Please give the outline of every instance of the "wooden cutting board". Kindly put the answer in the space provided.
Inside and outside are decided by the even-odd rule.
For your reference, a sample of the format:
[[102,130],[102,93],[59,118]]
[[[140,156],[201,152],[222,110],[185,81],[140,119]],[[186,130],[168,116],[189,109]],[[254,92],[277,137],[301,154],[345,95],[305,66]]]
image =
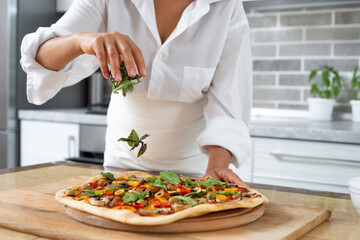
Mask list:
[[140,226],[126,224],[103,218],[81,211],[69,207],[65,207],[65,211],[67,215],[80,222],[93,226],[115,230],[136,232],[159,233],[180,233],[213,231],[236,227],[248,224],[257,220],[263,215],[266,206],[263,204],[253,208],[249,208],[235,209],[211,213],[201,216],[193,218],[188,218],[164,225]]
[[199,233],[166,234],[152,233],[139,233],[119,231],[104,229],[77,222],[65,214],[65,206],[55,201],[54,197],[55,191],[74,185],[79,185],[90,177],[78,177],[24,189],[19,189],[4,191],[0,192],[0,227],[53,239],[105,239],[108,237],[120,239],[124,238],[143,239],[216,239],[220,236],[226,236],[226,239],[296,239],[317,226],[329,218],[331,214],[328,210],[317,209],[294,206],[275,203],[270,203],[266,205],[264,214],[261,218],[254,222],[243,226],[222,230]]

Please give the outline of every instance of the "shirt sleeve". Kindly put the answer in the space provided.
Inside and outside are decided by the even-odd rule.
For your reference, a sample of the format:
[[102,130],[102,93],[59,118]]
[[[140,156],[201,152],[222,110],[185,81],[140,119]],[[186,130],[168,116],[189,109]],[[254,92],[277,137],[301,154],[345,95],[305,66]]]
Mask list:
[[67,87],[75,84],[94,73],[99,66],[95,56],[85,54],[78,57],[68,64],[62,69],[58,71],[53,71],[45,68],[35,61],[35,57],[40,45],[51,38],[70,35],[79,32],[96,32],[105,31],[106,22],[105,9],[106,1],[94,0],[76,0],[71,6],[61,19],[49,27],[41,27],[34,33],[27,34],[23,39],[21,46],[21,57],[20,62],[23,69],[27,74],[27,97],[29,102],[35,104],[39,105],[44,103],[55,96],[63,87]]
[[221,146],[231,152],[233,156],[231,163],[238,167],[251,155],[251,141],[248,126],[252,103],[252,68],[251,57],[250,34],[249,26],[242,6],[240,3],[238,14],[232,21],[233,22],[230,26],[221,57],[219,62],[209,91],[207,97],[207,102],[204,109],[204,115],[206,122],[206,127],[199,137],[198,142],[201,151],[207,155],[209,151],[208,146],[211,145]]

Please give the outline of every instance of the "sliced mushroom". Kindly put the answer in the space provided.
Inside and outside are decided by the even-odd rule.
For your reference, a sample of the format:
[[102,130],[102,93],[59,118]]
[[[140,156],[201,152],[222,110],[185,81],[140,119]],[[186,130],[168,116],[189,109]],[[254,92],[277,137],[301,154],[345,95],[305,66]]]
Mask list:
[[198,193],[202,192],[202,188],[198,187],[196,187],[195,186],[194,191]]
[[170,211],[170,209],[164,208],[155,208],[150,210],[140,209],[142,208],[138,209],[139,213],[142,215],[160,214],[168,214]]
[[104,207],[105,205],[104,201],[100,200],[96,198],[90,197],[89,200],[90,204],[95,206]]
[[115,196],[107,196],[103,198],[102,201],[103,201],[105,206],[108,206],[111,201],[114,197]]

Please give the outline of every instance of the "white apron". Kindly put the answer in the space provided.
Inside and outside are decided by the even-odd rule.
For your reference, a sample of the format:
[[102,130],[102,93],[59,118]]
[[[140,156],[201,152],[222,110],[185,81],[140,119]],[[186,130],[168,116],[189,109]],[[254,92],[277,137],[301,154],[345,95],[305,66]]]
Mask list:
[[[129,94],[124,98],[121,93],[112,95],[108,111],[106,139],[106,144],[104,164],[105,167],[115,167],[127,169],[132,169],[153,171],[170,170],[187,175],[198,177],[202,177],[205,172],[208,160],[206,156],[200,152],[197,142],[197,138],[205,128],[205,122],[203,114],[205,98],[193,103],[184,103],[171,101],[157,100],[141,97]],[[123,137],[127,138],[133,128],[135,129],[140,137],[145,134],[151,135],[145,141],[147,144],[147,150],[140,158],[136,158],[139,147],[130,152],[130,148],[126,142],[118,142],[119,138]]]

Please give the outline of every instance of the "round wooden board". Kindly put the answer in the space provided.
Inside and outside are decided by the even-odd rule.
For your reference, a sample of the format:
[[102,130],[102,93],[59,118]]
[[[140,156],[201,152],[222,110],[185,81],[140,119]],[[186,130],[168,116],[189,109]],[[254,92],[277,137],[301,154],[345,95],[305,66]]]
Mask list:
[[65,210],[68,216],[82,223],[102,228],[114,230],[137,232],[166,233],[174,233],[197,232],[210,231],[236,227],[250,223],[260,218],[263,214],[265,210],[265,205],[262,204],[254,208],[242,208],[210,213],[208,214],[197,217],[184,219],[168,224],[147,226],[139,225],[131,225],[111,220],[94,215],[78,210],[65,206]]

